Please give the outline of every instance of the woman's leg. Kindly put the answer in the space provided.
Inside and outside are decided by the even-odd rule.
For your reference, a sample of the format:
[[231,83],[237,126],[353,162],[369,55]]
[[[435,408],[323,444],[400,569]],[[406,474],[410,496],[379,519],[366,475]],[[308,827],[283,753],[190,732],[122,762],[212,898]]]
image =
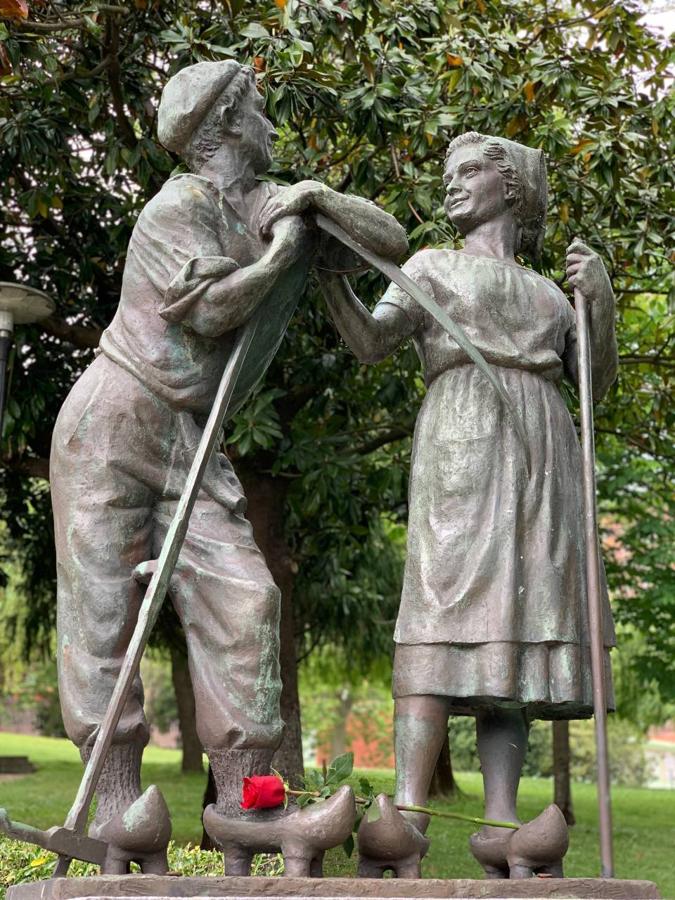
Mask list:
[[[395,803],[407,805],[426,805],[429,788],[438,757],[447,734],[448,720],[448,701],[445,697],[433,695],[411,695],[397,698],[395,702],[395,736],[396,782]],[[424,832],[428,824],[428,816],[410,813],[405,815]]]
[[[516,810],[517,792],[527,746],[529,726],[524,710],[518,709],[513,710],[493,708],[478,713],[476,717],[477,745],[484,785],[485,805],[485,818],[503,821],[518,822]],[[503,829],[484,826],[483,833],[503,834]]]

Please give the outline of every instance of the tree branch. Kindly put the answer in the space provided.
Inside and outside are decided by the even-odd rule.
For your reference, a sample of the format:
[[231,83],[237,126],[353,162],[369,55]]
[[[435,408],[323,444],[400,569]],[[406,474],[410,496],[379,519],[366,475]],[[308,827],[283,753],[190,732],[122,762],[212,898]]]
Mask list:
[[411,436],[412,432],[412,428],[398,427],[382,434],[370,441],[355,448],[355,452],[359,455],[364,456],[388,444],[402,439]]
[[[42,33],[47,34],[66,30],[79,29],[86,26],[86,21],[85,16],[79,16],[59,18],[55,20],[33,21],[17,22],[16,26],[19,31],[26,33]],[[118,5],[106,4],[100,4],[91,12],[96,13],[105,13],[111,15],[127,15],[132,11],[127,7]]]
[[675,367],[675,358],[663,358],[656,355],[650,355],[628,355],[619,357],[619,362],[621,365],[640,364],[646,364],[670,367]]
[[75,324],[71,324],[54,316],[52,316],[40,322],[43,330],[73,345],[79,349],[90,349],[98,347],[99,342],[103,329],[95,326],[84,326]]
[[125,110],[123,93],[120,79],[119,48],[119,30],[113,16],[107,20],[105,46],[106,54],[110,61],[107,67],[108,80],[113,108],[115,113],[121,138],[127,148],[134,149],[137,143],[136,137],[132,126],[129,121]]
[[49,481],[49,459],[38,457],[25,457],[20,459],[4,458],[0,461],[4,467],[20,475],[40,478]]

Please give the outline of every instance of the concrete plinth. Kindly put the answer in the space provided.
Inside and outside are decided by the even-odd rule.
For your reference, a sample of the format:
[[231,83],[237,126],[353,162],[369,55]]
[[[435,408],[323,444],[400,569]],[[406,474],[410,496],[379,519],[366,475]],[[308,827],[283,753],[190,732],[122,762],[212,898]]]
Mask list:
[[112,900],[147,897],[157,900],[191,900],[195,898],[210,898],[284,900],[291,897],[322,898],[326,900],[360,900],[364,898],[381,898],[385,900],[434,900],[442,898],[489,898],[493,900],[513,898],[542,898],[610,900],[657,900],[661,896],[655,884],[649,881],[583,878],[554,879],[537,877],[525,880],[357,879],[337,878],[201,877],[130,875],[51,879],[9,887],[7,900]]

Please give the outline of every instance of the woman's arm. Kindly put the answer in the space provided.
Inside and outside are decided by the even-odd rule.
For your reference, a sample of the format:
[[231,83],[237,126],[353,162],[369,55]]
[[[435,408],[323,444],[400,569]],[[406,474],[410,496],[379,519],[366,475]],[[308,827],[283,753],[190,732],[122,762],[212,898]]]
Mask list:
[[[615,333],[615,301],[608,275],[600,257],[580,241],[576,239],[567,250],[567,274],[570,285],[581,292],[588,302],[590,317],[590,340],[593,398],[596,403],[600,401],[616,378],[618,370],[618,351]],[[578,384],[577,338],[575,327],[570,332],[563,358],[566,373],[574,385]]]
[[297,215],[309,210],[322,212],[339,225],[355,240],[377,254],[397,261],[405,255],[408,249],[407,235],[395,218],[370,201],[353,195],[347,195],[334,191],[322,183],[310,181],[303,181],[297,184],[279,191],[266,206],[261,216],[261,230],[264,235],[278,218],[288,215]]
[[357,297],[345,277],[326,272],[322,275],[321,288],[334,322],[343,339],[361,363],[376,363],[390,354],[414,332],[415,326],[404,310],[390,303],[379,304],[372,315]]

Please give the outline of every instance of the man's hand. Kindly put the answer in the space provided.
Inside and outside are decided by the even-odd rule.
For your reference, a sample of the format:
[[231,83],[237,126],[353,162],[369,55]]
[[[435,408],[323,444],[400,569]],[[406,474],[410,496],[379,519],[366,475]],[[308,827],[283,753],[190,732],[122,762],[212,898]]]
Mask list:
[[313,252],[314,247],[311,236],[302,219],[296,215],[285,215],[272,224],[271,229],[272,241],[268,252],[271,264],[283,269],[288,268],[304,254]]
[[325,188],[320,184],[309,180],[305,180],[282,190],[271,199],[262,211],[260,218],[260,231],[263,236],[270,236],[273,224],[284,217],[297,216],[314,206],[316,195]]
[[602,261],[598,255],[579,240],[575,239],[567,249],[566,266],[567,279],[572,288],[579,290],[590,303],[613,297],[610,281]]

